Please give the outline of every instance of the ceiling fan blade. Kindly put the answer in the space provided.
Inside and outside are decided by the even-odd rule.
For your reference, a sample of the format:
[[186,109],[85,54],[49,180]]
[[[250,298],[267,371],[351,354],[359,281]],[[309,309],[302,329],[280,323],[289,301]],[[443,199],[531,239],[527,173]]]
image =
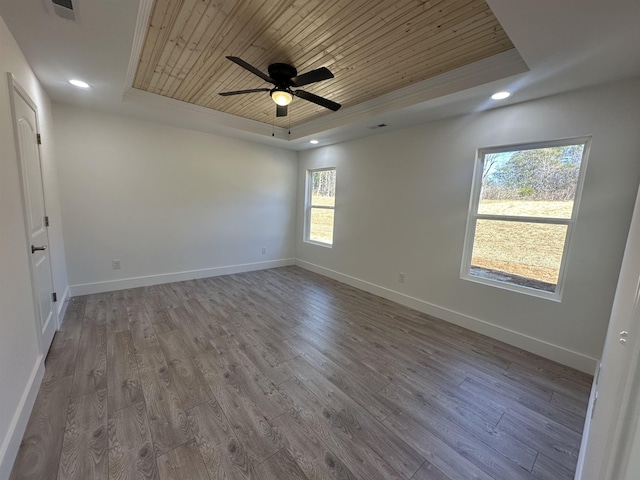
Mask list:
[[329,79],[334,78],[332,72],[325,67],[322,67],[292,78],[290,79],[291,85],[295,87],[299,87],[313,83]]
[[329,109],[333,111],[337,111],[342,105],[327,99],[305,91],[301,90],[297,90],[293,92],[294,95],[316,104],[324,107]]
[[238,57],[230,56],[225,57],[240,66],[263,79],[264,81],[275,84],[276,83],[272,78],[267,75]]
[[277,105],[276,116],[277,117],[283,117],[287,116],[288,112],[288,106],[284,105],[285,106]]
[[220,92],[219,95],[223,96],[227,96],[243,94],[249,93],[270,91],[270,89],[268,88],[259,88],[261,89],[256,89],[242,90],[236,91]]

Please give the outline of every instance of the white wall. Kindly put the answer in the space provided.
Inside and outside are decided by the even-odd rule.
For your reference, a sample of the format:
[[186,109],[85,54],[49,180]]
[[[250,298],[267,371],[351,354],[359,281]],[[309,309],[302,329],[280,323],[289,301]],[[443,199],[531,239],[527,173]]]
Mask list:
[[[301,153],[298,172],[297,255],[299,264],[443,318],[592,373],[603,344],[640,174],[638,120],[640,113],[640,82],[634,81],[566,94],[429,124]],[[565,288],[561,303],[462,280],[459,276],[476,148],[585,135],[594,135],[581,205],[567,266]],[[329,249],[303,242],[303,197],[306,168],[337,166],[337,192],[334,247]],[[398,272],[406,272],[406,284],[398,284]]]
[[[293,262],[297,159],[295,152],[114,115],[56,104],[54,110],[57,156],[60,160],[60,178],[66,254],[69,279],[74,295],[279,265]],[[121,260],[121,270],[112,270],[112,260]],[[262,247],[267,247],[267,254],[261,254]]]
[[51,144],[51,109],[49,101],[4,22],[0,17],[0,386],[0,478],[7,478],[19,445],[43,371],[43,358],[39,349],[29,270],[29,258],[23,211],[18,162],[14,141],[9,89],[6,72],[11,72],[37,105],[41,132],[44,139],[42,154],[43,176],[48,212],[51,218],[50,243],[55,288],[61,298],[67,287],[56,172]]

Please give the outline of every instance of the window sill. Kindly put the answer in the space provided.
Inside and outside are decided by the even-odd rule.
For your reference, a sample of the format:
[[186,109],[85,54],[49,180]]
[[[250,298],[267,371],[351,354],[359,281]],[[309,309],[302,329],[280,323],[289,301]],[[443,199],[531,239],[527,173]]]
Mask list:
[[329,244],[311,240],[305,239],[304,242],[310,244],[322,247],[331,249],[332,248],[332,244]]
[[536,289],[512,284],[500,281],[467,274],[462,274],[460,277],[461,279],[494,287],[535,297],[560,303],[562,299],[562,293],[560,292],[551,293]]

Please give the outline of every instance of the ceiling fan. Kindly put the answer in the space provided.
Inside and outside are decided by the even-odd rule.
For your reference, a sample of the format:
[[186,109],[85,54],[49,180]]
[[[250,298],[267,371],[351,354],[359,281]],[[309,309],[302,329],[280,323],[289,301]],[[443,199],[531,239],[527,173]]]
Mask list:
[[288,107],[294,96],[298,97],[334,111],[338,110],[342,105],[304,90],[292,90],[291,87],[299,87],[335,77],[327,68],[322,67],[300,75],[297,74],[297,70],[292,65],[281,63],[275,63],[268,66],[269,75],[267,75],[238,57],[228,56],[226,58],[256,75],[265,81],[274,84],[275,88],[263,88],[223,92],[218,95],[227,96],[258,92],[270,92],[271,97],[277,105],[276,116],[281,117],[287,116]]

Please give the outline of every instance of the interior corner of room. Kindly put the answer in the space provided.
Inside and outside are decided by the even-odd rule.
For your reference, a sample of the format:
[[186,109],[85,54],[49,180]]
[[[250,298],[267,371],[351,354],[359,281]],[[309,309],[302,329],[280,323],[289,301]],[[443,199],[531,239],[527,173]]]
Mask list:
[[[620,13],[606,12],[592,0],[593,12],[576,4],[558,8],[558,18],[548,18],[555,3],[496,0],[478,1],[494,15],[502,44],[484,47],[489,54],[460,65],[449,62],[449,70],[385,90],[382,82],[356,87],[359,76],[346,67],[326,49],[299,56],[301,73],[327,65],[336,77],[353,74],[354,87],[303,87],[343,104],[339,111],[303,103],[306,93],[296,95],[295,82],[286,85],[294,99],[285,118],[265,90],[236,101],[218,97],[219,91],[261,87],[260,78],[221,57],[217,69],[226,72],[196,95],[182,85],[168,98],[172,75],[160,76],[178,57],[169,52],[144,53],[152,8],[190,2],[151,1],[121,2],[123,18],[116,7],[78,1],[77,19],[58,18],[50,1],[0,2],[0,458],[0,479],[9,478],[42,383],[51,340],[37,322],[43,307],[34,259],[40,248],[50,264],[51,305],[50,336],[59,330],[74,297],[292,266],[338,281],[335,285],[368,293],[489,338],[595,377],[575,477],[579,480],[632,480],[640,450],[640,364],[640,310],[637,303],[640,256],[640,135],[640,68],[637,61],[639,10],[633,1],[620,1]],[[581,179],[579,204],[563,259],[561,295],[548,297],[470,280],[461,274],[478,150],[588,137],[588,163]],[[35,109],[43,208],[46,212],[46,245],[35,246],[31,196],[33,190],[15,122],[18,98]],[[309,172],[335,168],[335,205],[310,204]],[[266,40],[258,47],[244,46],[246,55],[265,72],[270,61],[294,62],[295,50]],[[309,239],[309,209],[331,209],[331,242]],[[578,16],[588,34],[564,35],[561,28],[572,8],[584,10]],[[72,74],[80,77],[84,67],[90,88],[78,91],[67,83]],[[40,51],[38,46],[60,41],[60,60]],[[499,88],[514,93],[503,105],[488,99]],[[618,32],[598,23],[598,16],[620,22]],[[109,73],[95,60],[109,53],[105,67],[119,66]],[[380,16],[390,15],[382,2],[373,2]],[[107,31],[102,18],[113,18],[114,32]],[[195,18],[178,16],[187,25],[197,25]],[[418,75],[418,68],[408,67],[407,77]],[[152,56],[158,63],[143,69]]]

